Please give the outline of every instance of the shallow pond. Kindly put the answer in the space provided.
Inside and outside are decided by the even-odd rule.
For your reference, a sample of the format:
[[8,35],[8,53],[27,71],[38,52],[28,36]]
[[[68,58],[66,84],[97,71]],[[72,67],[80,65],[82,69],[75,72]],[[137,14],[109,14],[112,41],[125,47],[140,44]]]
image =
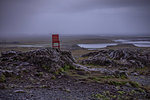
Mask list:
[[116,42],[124,44],[132,44],[138,47],[150,47],[150,41],[146,40],[147,41],[143,40],[138,40],[140,39],[136,40],[127,40],[119,39],[117,40],[113,40]]
[[116,43],[106,43],[104,44],[78,44],[78,46],[80,46],[82,48],[89,48],[93,49],[100,48],[104,48],[108,46],[113,46],[118,44]]
[[116,43],[106,43],[92,44],[78,44],[78,46],[82,47],[80,48],[94,49],[100,48],[104,48],[108,46],[114,46],[120,44],[133,44],[134,46],[141,47],[150,47],[150,41],[134,40],[130,40],[119,39],[115,40],[112,40]]

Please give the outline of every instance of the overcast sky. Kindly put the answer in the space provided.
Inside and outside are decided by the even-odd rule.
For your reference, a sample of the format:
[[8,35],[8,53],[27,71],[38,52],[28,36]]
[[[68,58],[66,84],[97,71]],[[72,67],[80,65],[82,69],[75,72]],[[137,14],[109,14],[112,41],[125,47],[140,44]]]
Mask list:
[[150,0],[0,0],[0,36],[14,36],[28,34],[28,35],[39,34],[47,34],[52,32],[56,32],[60,34],[109,34],[113,33],[122,34],[139,34],[150,33]]

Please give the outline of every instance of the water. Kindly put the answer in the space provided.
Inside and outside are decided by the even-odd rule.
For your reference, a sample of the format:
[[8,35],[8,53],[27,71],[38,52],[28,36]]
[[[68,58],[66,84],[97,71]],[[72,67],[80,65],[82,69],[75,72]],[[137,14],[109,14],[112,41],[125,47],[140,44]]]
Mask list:
[[117,43],[106,43],[100,44],[102,43],[98,44],[78,44],[78,46],[82,47],[80,48],[85,48],[89,49],[93,50],[91,49],[104,48],[108,46],[114,46],[120,44],[133,44],[134,46],[141,47],[150,47],[150,41],[146,40],[138,39],[135,40],[131,39],[129,40],[125,39],[127,40],[123,39],[119,39],[115,40],[112,40]]
[[[141,47],[150,47],[150,40],[148,39],[135,39],[137,40],[131,39],[119,39],[115,40],[112,40],[116,43],[106,43],[92,44],[76,44],[82,48],[86,48],[90,50],[96,49],[99,48],[104,48],[108,46],[114,46],[120,44],[133,44],[134,46]],[[28,45],[24,45],[14,44],[16,45],[10,44],[6,44],[4,45],[0,45],[0,47],[40,47],[38,48],[43,47],[50,47],[50,44],[38,44]]]
[[113,46],[118,44],[116,43],[105,43],[103,44],[78,44],[78,46],[80,46],[82,48],[97,49],[98,48],[104,48],[108,46]]
[[132,44],[138,47],[150,47],[150,41],[140,40],[127,40],[120,39],[116,40],[113,41],[124,44]]

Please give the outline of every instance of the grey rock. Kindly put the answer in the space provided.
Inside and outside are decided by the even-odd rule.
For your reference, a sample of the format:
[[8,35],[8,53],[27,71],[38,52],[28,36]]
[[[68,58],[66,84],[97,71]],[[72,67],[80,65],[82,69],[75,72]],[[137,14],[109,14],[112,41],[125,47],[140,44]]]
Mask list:
[[[4,72],[2,72],[6,74],[6,76],[11,76],[11,73],[14,72],[16,74],[21,74],[21,72],[29,72],[31,67],[35,66],[41,68],[45,70],[45,71],[54,72],[67,65],[73,66],[73,62],[74,63],[76,62],[74,58],[72,56],[70,51],[63,51],[59,49],[45,48],[41,48],[43,49],[39,49],[25,52],[14,51],[10,51],[2,52],[2,57],[1,55],[0,60],[4,60],[0,62],[1,67],[1,69],[6,71]],[[6,69],[10,69],[11,71],[6,70]]]
[[150,52],[145,52],[139,49],[119,49],[117,50],[101,50],[97,52],[92,52],[82,55],[82,57],[86,57],[87,58],[78,62],[81,62],[83,64],[90,64],[104,66],[121,67],[129,67],[142,68],[146,66],[150,66],[150,54],[149,54]]
[[140,75],[136,72],[134,72],[132,73],[130,74],[136,76]]

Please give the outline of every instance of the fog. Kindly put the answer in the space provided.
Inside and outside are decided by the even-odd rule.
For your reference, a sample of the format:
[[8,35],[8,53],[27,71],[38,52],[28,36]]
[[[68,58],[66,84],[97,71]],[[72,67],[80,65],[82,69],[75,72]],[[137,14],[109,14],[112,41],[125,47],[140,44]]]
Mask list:
[[52,32],[61,34],[62,35],[87,35],[85,34],[92,35],[145,35],[149,35],[150,31],[150,12],[149,14],[150,6],[150,0],[0,0],[0,38],[8,37],[31,36],[35,36],[48,35],[52,33]]

